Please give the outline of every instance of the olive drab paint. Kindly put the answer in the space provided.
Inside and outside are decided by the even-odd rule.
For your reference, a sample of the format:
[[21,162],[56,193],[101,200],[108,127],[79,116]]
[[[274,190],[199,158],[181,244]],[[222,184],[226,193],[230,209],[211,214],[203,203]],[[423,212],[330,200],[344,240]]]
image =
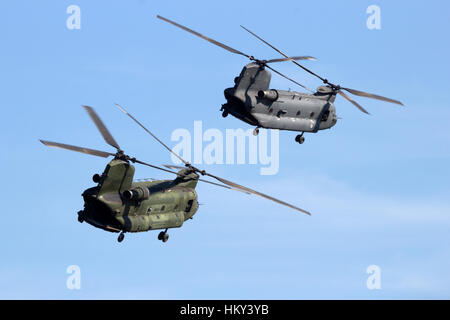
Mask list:
[[[198,208],[197,194],[195,190],[197,183],[198,175],[186,169],[180,170],[178,177],[173,180],[164,180],[141,182],[133,182],[134,166],[123,160],[113,159],[106,167],[97,186],[83,191],[83,197],[85,202],[84,209],[79,212],[79,220],[84,221],[96,227],[113,232],[141,232],[158,229],[178,228],[182,226],[185,221],[193,217]],[[126,192],[139,189],[144,191],[136,198],[123,196]]]

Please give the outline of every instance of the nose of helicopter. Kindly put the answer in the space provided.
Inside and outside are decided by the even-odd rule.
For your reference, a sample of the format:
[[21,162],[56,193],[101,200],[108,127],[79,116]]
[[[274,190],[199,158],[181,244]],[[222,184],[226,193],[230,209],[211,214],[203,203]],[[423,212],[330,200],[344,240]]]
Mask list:
[[[81,222],[85,221],[94,226],[103,229],[110,231],[116,231],[121,229],[121,226],[117,220],[114,215],[114,211],[112,207],[104,197],[97,194],[97,188],[91,188],[84,191],[82,195],[84,200],[84,209],[78,213],[78,220]],[[116,196],[120,199],[119,195]]]

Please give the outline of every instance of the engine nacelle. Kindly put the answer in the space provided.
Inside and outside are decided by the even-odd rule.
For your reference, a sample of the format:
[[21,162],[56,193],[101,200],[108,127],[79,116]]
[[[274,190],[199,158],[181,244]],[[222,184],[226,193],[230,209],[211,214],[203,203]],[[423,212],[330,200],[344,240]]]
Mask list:
[[278,93],[276,90],[270,89],[272,90],[259,90],[258,93],[258,97],[261,99],[266,99],[272,101],[274,101],[278,99]]
[[149,198],[150,194],[149,189],[145,187],[138,187],[133,189],[124,191],[123,194],[122,194],[125,199],[130,200],[144,200]]

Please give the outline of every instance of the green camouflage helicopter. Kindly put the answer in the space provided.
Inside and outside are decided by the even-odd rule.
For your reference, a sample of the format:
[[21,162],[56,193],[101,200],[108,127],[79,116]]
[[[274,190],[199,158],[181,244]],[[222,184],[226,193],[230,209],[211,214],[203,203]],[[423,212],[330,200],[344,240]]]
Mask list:
[[[125,154],[92,107],[83,106],[108,144],[116,148],[117,152],[113,153],[43,140],[39,140],[46,146],[60,148],[106,158],[110,156],[114,157],[107,165],[103,173],[93,175],[93,181],[98,185],[84,191],[82,195],[84,199],[84,209],[78,212],[78,222],[85,221],[95,227],[111,232],[119,233],[118,242],[123,242],[125,232],[140,232],[161,229],[157,239],[166,242],[169,237],[167,229],[181,227],[185,221],[192,218],[199,208],[197,193],[195,189],[199,181],[225,188],[260,196],[309,215],[309,212],[277,199],[198,169],[183,159],[175,153],[122,107],[116,105],[148,133],[184,163],[185,167],[165,165],[167,169],[144,162]],[[136,163],[177,175],[174,180],[144,181],[146,182],[133,181],[135,169],[131,163]],[[200,174],[216,179],[219,183],[198,178]],[[178,173],[168,169],[179,169]]]

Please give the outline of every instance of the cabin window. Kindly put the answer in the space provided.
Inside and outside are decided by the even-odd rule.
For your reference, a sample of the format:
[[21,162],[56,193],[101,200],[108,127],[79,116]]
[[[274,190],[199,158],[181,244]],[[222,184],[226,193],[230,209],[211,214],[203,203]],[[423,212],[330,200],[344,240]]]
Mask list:
[[313,118],[315,114],[316,113],[312,112],[310,114],[310,118]]
[[300,116],[301,112],[299,111],[297,111],[296,115],[297,117]]

